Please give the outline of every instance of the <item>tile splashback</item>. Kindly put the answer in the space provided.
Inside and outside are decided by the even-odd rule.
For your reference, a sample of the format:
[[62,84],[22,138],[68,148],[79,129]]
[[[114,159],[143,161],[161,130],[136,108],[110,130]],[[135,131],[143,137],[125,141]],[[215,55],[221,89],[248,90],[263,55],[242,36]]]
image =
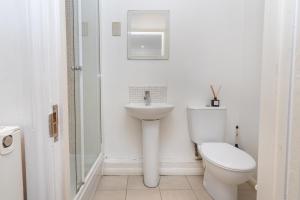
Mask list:
[[130,86],[129,89],[129,103],[144,103],[145,90],[146,91],[150,91],[151,101],[153,103],[167,103],[167,87],[165,86]]

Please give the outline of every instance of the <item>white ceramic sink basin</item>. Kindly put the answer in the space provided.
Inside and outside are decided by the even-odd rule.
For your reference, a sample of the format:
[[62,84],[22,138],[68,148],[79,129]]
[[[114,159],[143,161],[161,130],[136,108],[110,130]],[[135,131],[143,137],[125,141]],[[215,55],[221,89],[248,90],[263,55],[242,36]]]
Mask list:
[[168,115],[174,108],[174,106],[169,104],[161,103],[152,103],[151,105],[147,106],[144,104],[133,103],[125,106],[125,107],[127,110],[129,115],[130,115],[133,117],[143,120],[158,120]]

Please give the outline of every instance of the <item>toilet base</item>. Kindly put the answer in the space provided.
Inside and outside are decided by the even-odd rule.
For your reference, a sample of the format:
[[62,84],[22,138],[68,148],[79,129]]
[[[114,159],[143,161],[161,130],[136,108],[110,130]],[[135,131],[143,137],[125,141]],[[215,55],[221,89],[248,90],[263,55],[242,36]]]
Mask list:
[[222,181],[217,178],[211,173],[206,168],[204,175],[204,177],[203,184],[208,193],[212,196],[214,200],[237,200],[238,193],[238,189],[237,185],[231,185],[227,183],[223,183]]

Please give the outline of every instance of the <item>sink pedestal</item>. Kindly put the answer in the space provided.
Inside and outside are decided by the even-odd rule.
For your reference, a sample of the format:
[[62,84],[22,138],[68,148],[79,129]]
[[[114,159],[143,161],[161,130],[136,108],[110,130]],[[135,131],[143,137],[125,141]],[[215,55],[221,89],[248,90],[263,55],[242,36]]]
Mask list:
[[159,167],[160,164],[159,159],[159,132],[160,120],[146,121],[148,120],[142,120],[143,136],[143,166],[144,180],[144,184],[148,187],[157,187],[159,183],[160,178]]
[[144,184],[148,187],[157,187],[159,183],[160,177],[160,172],[159,164],[160,166],[159,158],[160,160],[159,153],[159,134],[160,120],[168,115],[174,108],[174,106],[169,104],[163,103],[157,103],[149,105],[141,104],[136,104],[132,103],[125,106],[126,109],[129,115],[135,118],[142,120],[143,136],[143,162]]

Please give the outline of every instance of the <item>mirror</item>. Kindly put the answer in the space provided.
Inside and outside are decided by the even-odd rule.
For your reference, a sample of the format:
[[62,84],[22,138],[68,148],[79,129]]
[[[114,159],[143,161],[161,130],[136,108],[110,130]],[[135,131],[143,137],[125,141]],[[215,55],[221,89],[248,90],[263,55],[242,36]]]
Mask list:
[[128,11],[128,47],[127,51],[128,55],[128,59],[168,59],[169,57],[169,11]]

